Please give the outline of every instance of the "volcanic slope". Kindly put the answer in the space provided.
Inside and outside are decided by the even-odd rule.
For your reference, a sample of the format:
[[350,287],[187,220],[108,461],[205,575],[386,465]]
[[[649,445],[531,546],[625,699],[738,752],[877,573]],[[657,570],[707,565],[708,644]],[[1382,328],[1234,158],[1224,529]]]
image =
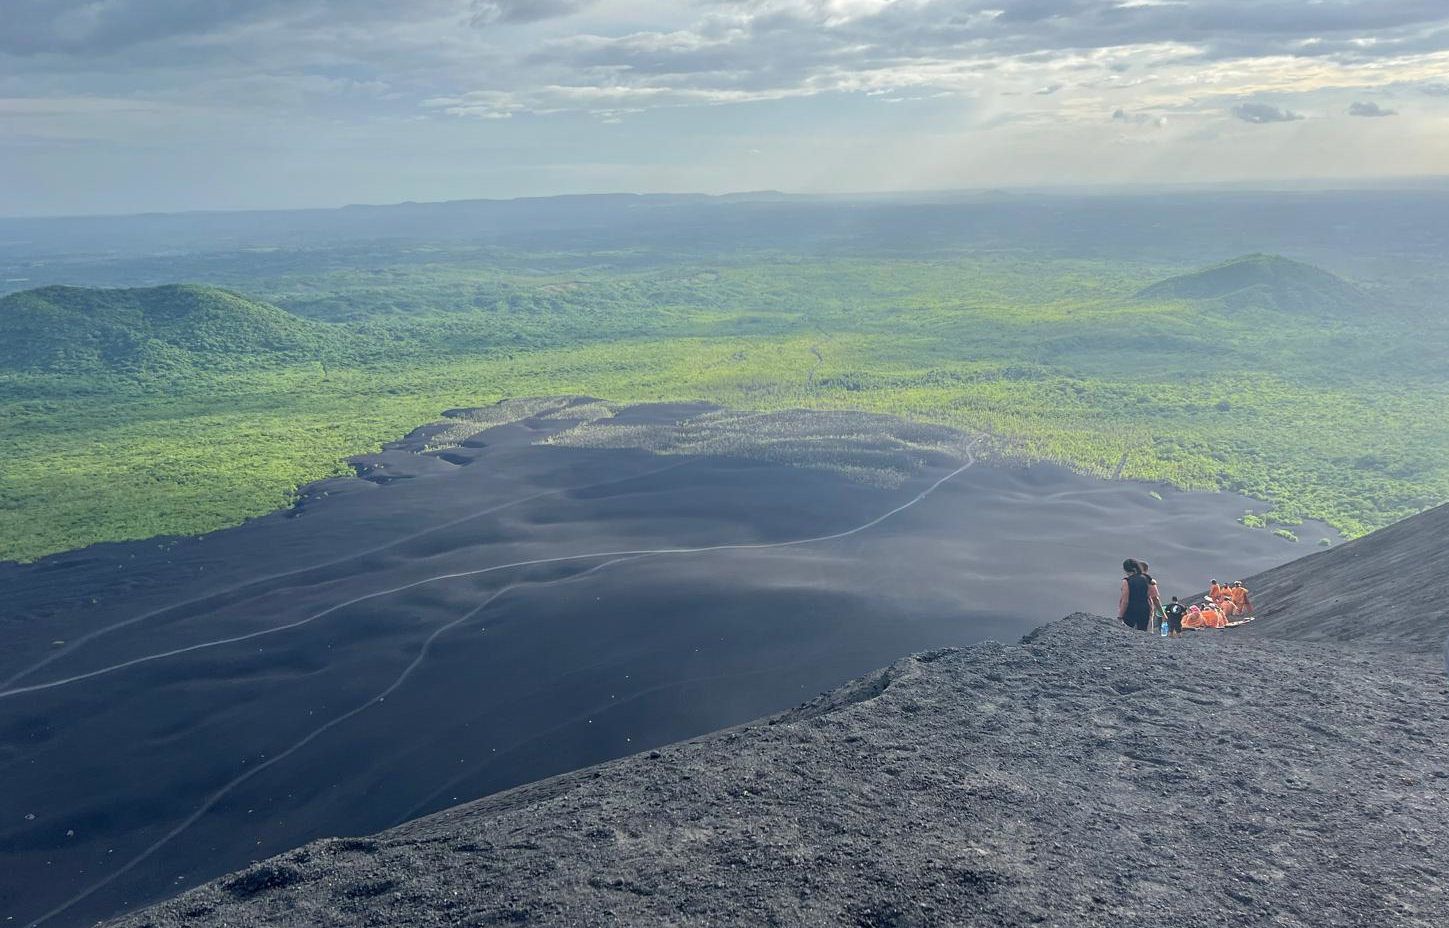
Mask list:
[[1358,539],[1262,573],[1245,581],[1255,598],[1260,621],[1244,628],[1243,632],[1274,638],[1346,643],[1373,648],[1428,653],[1444,648],[1449,629],[1449,583],[1446,579],[1445,556],[1449,542],[1449,506],[1439,506]]
[[[368,838],[324,840],[227,877],[114,924],[123,928],[286,925],[840,925],[1305,926],[1439,926],[1449,921],[1449,684],[1436,657],[1307,641],[1293,609],[1318,610],[1318,623],[1347,627],[1328,605],[1340,583],[1333,564],[1363,560],[1363,593],[1397,596],[1396,572],[1372,567],[1422,556],[1449,510],[1441,509],[1328,554],[1306,558],[1255,579],[1260,603],[1282,593],[1286,607],[1267,606],[1258,638],[1238,630],[1166,640],[1129,631],[1116,622],[1077,613],[1009,645],[992,644],[918,654],[797,708],[762,721],[515,789]],[[1416,611],[1417,620],[1371,625],[1358,642],[1426,641],[1443,632],[1443,617]],[[1449,585],[1440,574],[1429,593],[1442,600]]]
[[1227,309],[1264,309],[1324,316],[1357,314],[1368,306],[1368,297],[1355,286],[1322,269],[1276,255],[1254,254],[1240,257],[1194,272],[1163,280],[1140,291],[1137,296],[1144,301],[1183,300],[1216,301]]

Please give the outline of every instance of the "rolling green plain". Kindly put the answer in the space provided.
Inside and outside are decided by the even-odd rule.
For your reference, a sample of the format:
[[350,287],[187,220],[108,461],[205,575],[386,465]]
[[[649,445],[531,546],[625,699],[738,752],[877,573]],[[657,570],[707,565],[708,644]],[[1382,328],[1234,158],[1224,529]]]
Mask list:
[[622,402],[690,399],[749,409],[853,409],[890,413],[989,434],[993,454],[1059,462],[1085,472],[1192,488],[1228,488],[1269,502],[1244,518],[1271,529],[1319,518],[1352,537],[1449,499],[1449,384],[1441,349],[1447,332],[1439,316],[1292,262],[1256,256],[1194,277],[1192,267],[1000,249],[938,253],[925,258],[876,254],[793,254],[763,249],[708,256],[641,249],[556,251],[430,245],[369,252],[260,250],[208,269],[178,263],[177,279],[202,280],[230,290],[190,287],[121,293],[74,288],[33,289],[0,299],[0,559],[28,560],[95,542],[206,532],[286,506],[299,484],[350,472],[344,461],[437,418],[443,410],[530,395],[587,394]]

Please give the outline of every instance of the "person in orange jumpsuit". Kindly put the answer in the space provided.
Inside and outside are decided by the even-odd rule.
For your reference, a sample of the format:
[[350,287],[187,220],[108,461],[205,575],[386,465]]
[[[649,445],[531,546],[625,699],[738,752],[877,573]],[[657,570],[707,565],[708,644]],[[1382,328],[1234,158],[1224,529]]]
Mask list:
[[1226,619],[1223,613],[1216,604],[1207,603],[1202,610],[1201,616],[1204,627],[1218,629],[1225,628],[1227,623]]
[[1248,592],[1241,581],[1236,581],[1229,589],[1232,600],[1237,608],[1237,614],[1245,616],[1251,614],[1251,603],[1248,596]]
[[1216,603],[1221,597],[1223,588],[1215,578],[1210,583],[1210,587],[1208,593],[1209,598]]

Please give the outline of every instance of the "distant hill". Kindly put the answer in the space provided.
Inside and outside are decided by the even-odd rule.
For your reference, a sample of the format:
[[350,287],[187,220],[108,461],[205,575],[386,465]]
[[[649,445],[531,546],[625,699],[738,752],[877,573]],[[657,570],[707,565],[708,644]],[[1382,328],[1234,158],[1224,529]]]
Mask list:
[[1367,296],[1353,285],[1322,269],[1276,255],[1254,254],[1241,257],[1191,273],[1166,279],[1141,290],[1136,297],[1142,300],[1214,300],[1231,309],[1257,308],[1316,315],[1355,314],[1370,305]]
[[159,371],[201,365],[211,368],[234,368],[263,360],[310,356],[330,334],[326,328],[268,304],[256,302],[224,290],[204,286],[172,285],[140,289],[97,289],[55,286],[20,292],[0,298],[0,369],[47,371],[70,373]]

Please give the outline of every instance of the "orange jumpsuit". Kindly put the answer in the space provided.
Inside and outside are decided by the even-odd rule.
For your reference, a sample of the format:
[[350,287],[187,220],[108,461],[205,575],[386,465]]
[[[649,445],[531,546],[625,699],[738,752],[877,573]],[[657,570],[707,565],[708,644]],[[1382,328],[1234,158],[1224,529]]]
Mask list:
[[1245,588],[1241,587],[1231,587],[1228,591],[1238,614],[1246,614],[1247,592]]
[[1215,580],[1210,586],[1208,593],[1208,596],[1215,602],[1221,597],[1223,589]]
[[1222,612],[1215,608],[1202,610],[1202,620],[1205,627],[1218,629],[1226,627],[1226,620]]

